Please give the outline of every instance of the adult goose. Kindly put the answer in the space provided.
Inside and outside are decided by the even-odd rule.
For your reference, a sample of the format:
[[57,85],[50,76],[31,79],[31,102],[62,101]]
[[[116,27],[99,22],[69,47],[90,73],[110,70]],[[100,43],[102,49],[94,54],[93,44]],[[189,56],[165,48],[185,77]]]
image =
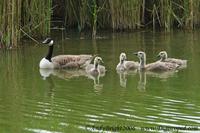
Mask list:
[[138,68],[139,67],[139,63],[137,62],[131,61],[127,61],[127,57],[125,53],[121,53],[119,57],[119,62],[117,66],[116,65],[116,70],[119,71],[134,70]]
[[141,51],[137,51],[139,52],[134,53],[139,59],[140,60],[139,65],[139,70],[154,71],[160,72],[165,71],[176,70],[179,66],[179,65],[171,63],[166,62],[162,62],[158,61],[153,63],[147,64],[146,63],[146,56],[145,52]]
[[92,76],[99,75],[105,75],[105,72],[106,70],[104,66],[100,65],[101,61],[103,64],[103,62],[102,58],[97,56],[96,58],[95,56],[94,63],[95,64],[90,64],[86,66],[86,72],[89,74],[94,75]]
[[160,61],[163,62],[168,62],[177,64],[181,66],[186,66],[187,64],[187,60],[178,59],[172,58],[168,58],[167,52],[165,51],[161,51],[158,55],[159,58],[160,56]]
[[54,42],[53,39],[49,38],[47,38],[41,43],[48,45],[49,47],[48,53],[47,53],[46,57],[45,57],[40,61],[39,66],[41,68],[47,68],[51,69],[62,68],[75,68],[80,69],[78,68],[83,68],[88,65],[92,61],[93,57],[92,55],[85,55],[87,54],[79,55],[60,55],[52,57],[53,51]]

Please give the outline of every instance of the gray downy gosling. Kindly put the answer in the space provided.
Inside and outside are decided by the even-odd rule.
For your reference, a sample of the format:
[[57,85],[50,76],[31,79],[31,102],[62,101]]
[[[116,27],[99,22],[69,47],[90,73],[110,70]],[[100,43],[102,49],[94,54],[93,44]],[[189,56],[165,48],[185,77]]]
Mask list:
[[86,66],[86,72],[89,74],[94,75],[92,76],[99,75],[104,75],[106,70],[105,68],[106,67],[99,64],[104,62],[103,61],[102,58],[97,56],[96,58],[95,56],[94,63],[95,64],[90,64]]
[[179,65],[171,63],[166,62],[162,62],[158,61],[148,64],[146,64],[146,56],[145,52],[141,51],[137,51],[139,52],[134,53],[139,59],[140,60],[139,63],[139,70],[152,71],[162,72],[163,71],[169,71],[176,70],[179,66]]
[[172,58],[168,58],[168,55],[166,51],[161,51],[160,53],[159,51],[158,57],[160,57],[160,60],[158,61],[164,62],[168,62],[177,64],[181,66],[187,66],[187,60],[178,59]]
[[127,61],[127,57],[125,53],[121,53],[119,57],[119,62],[117,66],[116,65],[116,70],[119,71],[134,70],[138,68],[139,67],[139,63],[134,61]]

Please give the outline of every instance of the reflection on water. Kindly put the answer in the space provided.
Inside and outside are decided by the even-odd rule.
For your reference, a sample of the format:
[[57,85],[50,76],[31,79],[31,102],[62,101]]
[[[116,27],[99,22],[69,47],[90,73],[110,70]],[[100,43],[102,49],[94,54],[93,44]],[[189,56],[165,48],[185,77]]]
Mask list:
[[149,76],[150,76],[158,78],[165,80],[167,80],[167,78],[170,78],[171,76],[171,78],[175,76],[177,72],[178,71],[168,71],[160,73],[152,72],[149,71],[145,73]]
[[[174,33],[173,36],[160,33],[137,33],[133,34],[117,34],[105,39],[97,40],[95,43],[88,39],[80,40],[75,38],[61,41],[56,40],[55,51],[54,55],[63,54],[71,54],[90,53],[100,55],[104,60],[107,71],[105,76],[92,77],[79,70],[39,70],[38,65],[41,58],[46,52],[46,48],[41,46],[32,47],[31,42],[25,42],[29,45],[18,50],[8,51],[0,51],[0,73],[1,77],[0,84],[0,130],[2,133],[43,132],[47,133],[84,132],[97,132],[102,131],[97,126],[132,126],[140,132],[143,127],[157,127],[162,126],[162,128],[170,127],[169,131],[159,129],[159,132],[177,132],[177,130],[173,130],[172,127],[193,127],[200,128],[200,103],[200,81],[200,59],[200,52],[199,37],[198,33],[194,34],[184,33]],[[189,60],[187,68],[176,72],[159,73],[141,72],[131,72],[117,73],[115,69],[118,62],[118,57],[121,51],[125,51],[130,60],[138,60],[131,54],[135,51],[142,50],[147,53],[147,63],[152,62],[156,60],[155,55],[164,48],[172,57],[183,58]],[[195,130],[184,129],[178,132],[194,132]],[[158,130],[150,130],[154,133]],[[91,128],[94,124],[96,128]]]
[[93,80],[94,82],[94,89],[95,91],[100,93],[103,88],[103,84],[101,83],[100,82],[100,77],[104,77],[105,75],[105,73],[101,74],[94,75],[90,74],[87,73],[87,76],[88,78]]
[[83,70],[79,69],[81,70],[75,70],[59,69],[39,69],[40,74],[43,78],[44,79],[45,79],[51,75],[56,76],[59,78],[66,80],[74,78],[77,78],[81,76],[87,76],[87,73]]
[[143,71],[139,71],[136,70],[132,71],[117,71],[117,72],[119,76],[119,80],[120,84],[121,87],[126,88],[127,84],[127,80],[128,76],[136,77],[137,74],[139,77],[138,83],[137,87],[139,91],[145,91],[146,89],[146,83],[148,82],[147,80],[147,76],[152,77],[154,77],[162,80],[163,81],[167,81],[168,78],[173,77],[174,77],[177,72],[178,71],[171,71],[159,72]]
[[146,72],[144,71],[139,71],[139,75],[138,88],[137,86],[138,90],[143,91],[147,90],[146,89],[146,81],[147,83],[146,78]]
[[137,70],[121,71],[118,71],[117,69],[118,76],[119,74],[120,85],[124,88],[126,88],[127,80],[127,76],[129,75],[133,76],[137,74]]
[[[40,74],[43,78],[45,80],[52,75],[57,77],[61,79],[67,80],[80,77],[87,77],[89,79],[93,80],[93,86],[95,91],[99,93],[103,89],[103,85],[104,84],[100,83],[100,77],[104,77],[105,75],[105,73],[103,74],[94,75],[86,73],[86,71],[81,69],[78,70],[74,69],[76,70],[70,69],[71,70],[65,69],[39,69]],[[52,78],[48,78],[48,80],[50,79]]]

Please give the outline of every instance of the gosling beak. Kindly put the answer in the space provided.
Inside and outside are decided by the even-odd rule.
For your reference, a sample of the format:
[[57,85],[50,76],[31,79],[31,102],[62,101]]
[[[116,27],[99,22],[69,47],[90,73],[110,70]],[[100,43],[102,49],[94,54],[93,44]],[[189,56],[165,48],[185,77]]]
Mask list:
[[102,59],[101,62],[102,63],[104,63]]
[[136,52],[132,53],[137,56],[139,54]]
[[157,58],[160,58],[160,54],[159,55],[158,53]]

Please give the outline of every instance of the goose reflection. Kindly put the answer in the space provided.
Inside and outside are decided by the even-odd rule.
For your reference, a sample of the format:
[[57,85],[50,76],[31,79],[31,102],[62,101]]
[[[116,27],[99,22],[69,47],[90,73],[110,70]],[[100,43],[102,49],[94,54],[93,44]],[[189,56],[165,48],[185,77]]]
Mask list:
[[40,70],[40,75],[42,76],[44,80],[51,75],[55,76],[62,79],[66,80],[79,77],[81,76],[85,76],[88,74],[83,70],[74,70],[58,69],[40,69],[39,72]]
[[100,83],[100,77],[104,77],[105,75],[105,73],[101,74],[97,74],[95,75],[87,73],[85,70],[80,70],[82,69],[77,70],[71,69],[73,70],[59,69],[39,69],[40,74],[43,78],[45,80],[52,75],[57,77],[61,79],[67,80],[80,77],[85,77],[89,79],[93,80],[94,87],[95,91],[101,91],[103,87],[103,84]]

